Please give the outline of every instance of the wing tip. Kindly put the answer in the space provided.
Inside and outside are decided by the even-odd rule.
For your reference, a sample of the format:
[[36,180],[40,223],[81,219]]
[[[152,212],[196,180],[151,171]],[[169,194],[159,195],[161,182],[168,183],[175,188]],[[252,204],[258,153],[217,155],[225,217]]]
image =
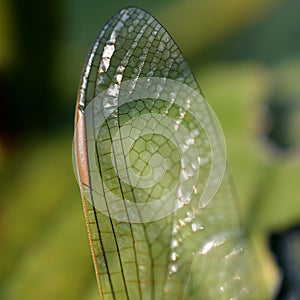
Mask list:
[[130,6],[127,6],[123,8],[120,10],[119,11],[117,14],[120,14],[126,12],[135,12],[133,11],[140,12],[144,12],[148,14],[150,13],[146,10],[146,9],[132,5],[128,5]]

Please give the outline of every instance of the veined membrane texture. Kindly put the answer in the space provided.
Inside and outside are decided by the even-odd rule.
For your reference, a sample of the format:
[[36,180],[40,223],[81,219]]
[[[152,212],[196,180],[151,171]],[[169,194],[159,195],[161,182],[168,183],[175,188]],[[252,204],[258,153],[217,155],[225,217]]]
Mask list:
[[164,27],[150,13],[135,7],[130,7],[122,10],[110,19],[98,36],[88,56],[82,75],[76,110],[74,143],[73,147],[76,175],[81,191],[91,247],[101,299],[267,299],[255,255],[240,222],[231,180],[226,167],[225,148],[221,130],[215,117],[206,103],[195,79],[180,50]]

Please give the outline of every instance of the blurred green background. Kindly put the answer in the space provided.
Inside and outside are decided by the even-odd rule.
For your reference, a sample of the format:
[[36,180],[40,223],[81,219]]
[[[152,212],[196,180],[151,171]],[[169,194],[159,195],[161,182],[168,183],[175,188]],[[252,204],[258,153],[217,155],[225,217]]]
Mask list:
[[74,177],[71,158],[71,149],[73,126],[73,116],[79,79],[86,56],[98,32],[109,18],[120,9],[128,5],[136,5],[146,9],[159,19],[179,45],[196,76],[207,100],[216,113],[222,125],[227,143],[228,158],[238,193],[242,220],[255,244],[266,278],[266,284],[271,292],[279,275],[268,249],[268,238],[271,232],[279,231],[300,223],[299,187],[300,171],[299,147],[300,141],[300,20],[299,16],[300,4],[299,0],[255,0],[249,1],[227,0],[176,0],[102,1],[56,0],[45,2],[40,1],[0,0],[0,114],[0,299],[64,299],[81,300],[98,299],[96,284],[78,186]]

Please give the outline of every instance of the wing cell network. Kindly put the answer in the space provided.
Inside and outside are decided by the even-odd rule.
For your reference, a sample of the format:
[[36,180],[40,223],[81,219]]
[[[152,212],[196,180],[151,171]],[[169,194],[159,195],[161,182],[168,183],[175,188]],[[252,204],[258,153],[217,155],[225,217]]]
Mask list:
[[149,13],[136,7],[130,7],[122,10],[110,19],[98,36],[88,56],[83,72],[79,89],[75,120],[74,153],[77,179],[80,186],[90,242],[101,299],[265,299],[266,295],[257,271],[257,263],[251,247],[240,223],[231,181],[226,166],[224,144],[216,121],[204,99],[193,75],[179,48],[164,27]]

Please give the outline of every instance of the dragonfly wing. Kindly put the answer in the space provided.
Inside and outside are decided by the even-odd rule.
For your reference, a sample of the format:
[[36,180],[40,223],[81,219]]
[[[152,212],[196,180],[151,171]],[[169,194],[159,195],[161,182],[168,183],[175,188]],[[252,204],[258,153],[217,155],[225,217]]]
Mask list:
[[226,170],[225,149],[219,125],[202,96],[197,83],[179,48],[161,24],[150,14],[136,7],[131,7],[122,10],[109,20],[97,38],[89,54],[83,71],[76,109],[74,145],[76,172],[81,191],[94,263],[102,299],[265,299],[265,293],[257,274],[254,256],[243,230],[240,225],[229,175]]

